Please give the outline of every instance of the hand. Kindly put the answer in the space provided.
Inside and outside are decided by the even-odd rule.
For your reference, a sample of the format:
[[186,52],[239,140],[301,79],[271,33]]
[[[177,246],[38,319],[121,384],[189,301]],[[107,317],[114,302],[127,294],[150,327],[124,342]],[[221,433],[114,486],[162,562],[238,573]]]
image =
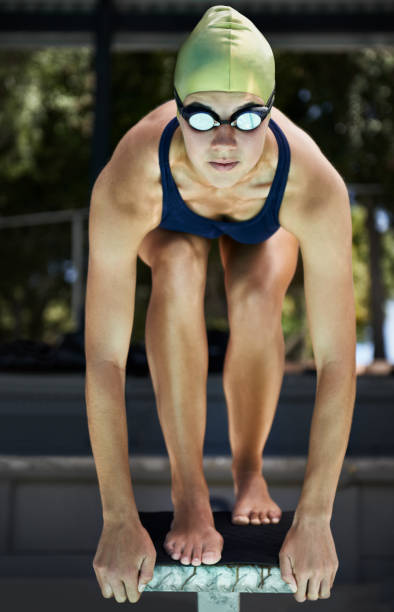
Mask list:
[[114,597],[118,603],[124,603],[127,599],[133,604],[142,596],[136,586],[145,585],[152,579],[157,553],[147,530],[139,523],[118,523],[104,524],[96,554],[93,561],[93,567],[104,598]]
[[330,597],[330,591],[339,565],[334,542],[329,524],[326,519],[308,518],[304,517],[293,523],[286,535],[279,554],[281,575],[283,580],[295,588],[294,595],[296,601],[301,602],[308,600],[326,599]]

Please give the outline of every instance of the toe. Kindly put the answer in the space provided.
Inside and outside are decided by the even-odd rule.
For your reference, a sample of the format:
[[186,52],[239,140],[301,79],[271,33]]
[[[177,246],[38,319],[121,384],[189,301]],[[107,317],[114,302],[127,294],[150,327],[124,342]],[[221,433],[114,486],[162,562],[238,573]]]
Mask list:
[[252,511],[250,514],[250,522],[253,524],[260,524],[260,513],[256,512],[257,511]]
[[221,558],[221,554],[217,552],[213,551],[204,551],[202,555],[202,562],[206,564],[213,564],[217,562]]
[[242,525],[250,523],[249,522],[249,518],[247,515],[243,514],[235,514],[237,515],[233,515],[232,520],[233,523]]
[[269,511],[268,513],[268,517],[269,515],[271,519],[271,522],[276,523],[280,522],[281,514],[276,511]]
[[268,515],[264,512],[262,512],[261,515],[261,519],[262,523],[267,524],[269,524],[271,521],[270,516]]
[[181,545],[174,545],[173,551],[171,555],[171,557],[175,560],[179,560],[181,556],[182,552],[182,548]]
[[186,564],[190,564],[191,560],[192,550],[192,545],[188,545],[190,546],[185,547],[182,554],[181,559],[181,563]]
[[173,542],[169,543],[168,542],[164,542],[163,546],[165,550],[170,556],[173,554],[175,547]]
[[193,549],[193,553],[191,558],[192,560],[191,561],[192,565],[199,565],[201,564],[202,550],[202,546],[197,544],[196,544]]

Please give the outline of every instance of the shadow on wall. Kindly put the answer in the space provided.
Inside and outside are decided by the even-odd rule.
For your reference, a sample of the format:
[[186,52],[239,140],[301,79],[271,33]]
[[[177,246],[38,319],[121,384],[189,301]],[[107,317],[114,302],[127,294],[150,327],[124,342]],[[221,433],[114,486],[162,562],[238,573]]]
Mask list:
[[[22,339],[4,343],[0,345],[0,369],[4,372],[85,372],[84,335],[83,331],[65,334],[59,343],[54,346],[44,342]],[[212,329],[207,330],[209,357],[209,373],[217,373],[222,371],[225,353],[228,340],[228,332]],[[149,376],[149,371],[144,342],[133,342],[129,351],[125,373],[136,376]]]

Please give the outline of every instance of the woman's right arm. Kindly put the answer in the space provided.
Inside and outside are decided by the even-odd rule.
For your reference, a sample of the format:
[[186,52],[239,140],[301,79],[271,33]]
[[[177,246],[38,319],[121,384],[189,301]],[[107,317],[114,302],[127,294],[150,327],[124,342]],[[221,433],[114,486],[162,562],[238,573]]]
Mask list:
[[140,521],[132,486],[129,464],[128,436],[125,401],[125,373],[134,317],[137,253],[144,236],[152,229],[152,217],[129,201],[125,184],[120,184],[113,164],[109,162],[96,181],[92,193],[89,218],[89,256],[85,308],[85,349],[86,367],[85,394],[89,434],[96,468],[102,505],[104,529],[98,550],[93,564],[104,596],[105,584],[111,586],[117,600],[125,596],[123,581],[130,601],[136,601],[138,572],[146,556],[145,575],[152,575],[155,555],[155,548]]
[[92,192],[89,217],[89,255],[85,307],[85,351],[86,367],[85,394],[89,432],[99,483],[104,521],[121,518],[130,518],[135,521],[139,520],[132,489],[128,452],[128,441],[125,402],[125,372],[131,337],[134,316],[137,252],[144,236],[150,231],[149,220],[136,211],[132,201],[126,202],[119,197],[120,186],[115,184],[116,177],[110,161],[98,178]]

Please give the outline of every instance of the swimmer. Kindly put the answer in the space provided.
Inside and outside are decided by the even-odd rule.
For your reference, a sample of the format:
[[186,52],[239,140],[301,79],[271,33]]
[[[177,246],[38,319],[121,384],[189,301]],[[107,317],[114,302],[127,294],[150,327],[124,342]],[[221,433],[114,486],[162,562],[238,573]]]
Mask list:
[[174,518],[163,545],[168,555],[185,565],[216,564],[220,559],[224,539],[215,528],[203,466],[208,358],[204,303],[208,255],[213,241],[217,237],[224,277],[230,333],[223,373],[223,387],[227,406],[235,499],[231,520],[247,531],[249,525],[274,524],[281,519],[281,508],[271,496],[262,473],[264,448],[275,414],[283,377],[285,352],[281,316],[284,297],[295,272],[300,248],[303,266],[306,307],[317,372],[317,385],[304,481],[292,525],[286,535],[279,557],[282,578],[293,587],[297,602],[329,598],[338,565],[330,524],[335,494],[349,438],[356,388],[356,335],[352,269],[352,229],[349,199],[345,182],[312,138],[274,105],[276,86],[274,57],[268,41],[249,19],[229,6],[210,6],[179,50],[174,75],[174,98],[149,112],[120,139],[111,158],[98,177],[92,191],[89,224],[89,261],[85,311],[86,397],[89,431],[98,477],[103,513],[103,529],[93,564],[103,596],[136,603],[141,595],[137,587],[151,580],[157,555],[149,535],[139,520],[130,476],[124,391],[126,363],[133,325],[137,256],[152,269],[152,290],[146,318],[146,350],[160,421],[170,462]]

